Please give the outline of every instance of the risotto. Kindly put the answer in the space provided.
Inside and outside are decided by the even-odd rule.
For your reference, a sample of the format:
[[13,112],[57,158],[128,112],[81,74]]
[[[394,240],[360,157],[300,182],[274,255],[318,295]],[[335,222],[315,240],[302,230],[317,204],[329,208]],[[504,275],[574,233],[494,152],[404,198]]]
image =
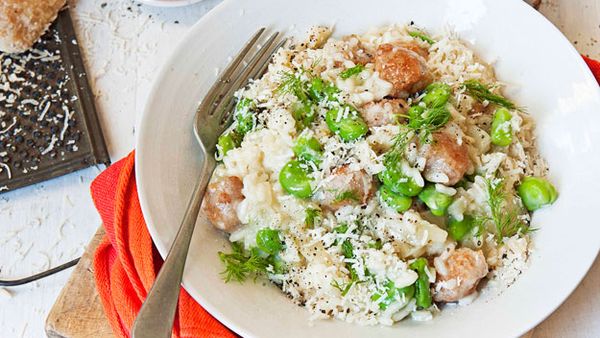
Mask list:
[[553,203],[557,197],[556,189],[546,180],[547,169],[535,146],[534,123],[524,109],[502,95],[502,84],[497,81],[492,67],[479,58],[467,44],[452,34],[430,36],[414,26],[391,25],[357,35],[333,38],[328,27],[313,27],[305,41],[292,41],[276,53],[266,73],[238,92],[233,125],[219,138],[216,157],[220,162],[212,178],[203,203],[203,211],[214,226],[228,234],[233,251],[220,253],[225,281],[241,282],[249,278],[266,277],[295,303],[306,308],[314,319],[331,318],[368,325],[390,325],[407,317],[420,321],[432,319],[445,303],[467,304],[493,285],[507,288],[525,268],[531,245],[530,215],[533,211]]

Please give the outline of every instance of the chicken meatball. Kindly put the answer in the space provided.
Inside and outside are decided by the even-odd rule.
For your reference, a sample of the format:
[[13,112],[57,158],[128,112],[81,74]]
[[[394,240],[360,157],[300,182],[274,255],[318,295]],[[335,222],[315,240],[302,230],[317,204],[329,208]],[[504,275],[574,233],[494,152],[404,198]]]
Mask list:
[[407,106],[406,101],[399,99],[385,99],[375,102],[371,102],[361,107],[360,111],[363,118],[369,127],[374,127],[392,124],[396,124],[398,120],[398,115],[406,112]]
[[471,294],[475,291],[479,281],[487,275],[488,271],[488,267],[484,255],[480,250],[476,251],[468,248],[461,248],[452,251],[448,254],[444,254],[434,259],[434,263],[437,273],[437,280],[434,287],[434,300],[438,302],[455,302]]
[[443,131],[433,133],[433,140],[429,143],[423,144],[420,148],[420,155],[426,159],[426,162],[423,174],[426,179],[431,182],[440,183],[450,186],[459,182],[467,171],[471,168],[472,164],[469,157],[467,145],[463,142],[459,142],[457,138]]
[[[426,52],[422,50],[417,45],[413,46],[406,44],[388,44],[381,44],[377,49],[375,57],[375,68],[381,78],[389,82],[393,85],[391,96],[399,98],[405,98],[414,93],[423,90],[426,86],[432,82],[432,76],[426,64]],[[414,50],[421,50],[420,54]]]
[[240,225],[240,221],[237,215],[237,208],[240,202],[245,199],[242,193],[243,183],[238,177],[230,176],[218,180],[208,185],[204,198],[202,206],[203,211],[214,227],[224,231],[230,233],[238,229]]
[[351,171],[348,165],[344,165],[335,169],[330,177],[326,179],[322,186],[323,196],[321,203],[325,207],[331,210],[336,210],[344,206],[354,204],[365,204],[372,195],[374,190],[373,177],[363,170],[357,171]]

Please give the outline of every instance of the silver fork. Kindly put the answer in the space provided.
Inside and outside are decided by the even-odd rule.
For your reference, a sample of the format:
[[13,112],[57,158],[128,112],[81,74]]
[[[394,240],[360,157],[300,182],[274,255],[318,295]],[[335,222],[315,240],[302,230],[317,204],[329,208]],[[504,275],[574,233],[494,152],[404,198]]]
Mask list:
[[250,79],[257,78],[266,71],[271,57],[286,41],[277,42],[279,33],[273,33],[264,44],[259,45],[259,41],[266,28],[261,28],[255,33],[225,70],[203,99],[195,115],[193,129],[198,142],[200,146],[203,163],[199,178],[186,209],[183,219],[173,244],[157,277],[133,325],[132,334],[133,338],[166,337],[171,337],[174,318],[177,307],[183,273],[190,243],[207,185],[216,166],[216,161],[213,155],[215,151],[218,138],[232,123],[233,116],[232,112],[235,102],[234,93]]

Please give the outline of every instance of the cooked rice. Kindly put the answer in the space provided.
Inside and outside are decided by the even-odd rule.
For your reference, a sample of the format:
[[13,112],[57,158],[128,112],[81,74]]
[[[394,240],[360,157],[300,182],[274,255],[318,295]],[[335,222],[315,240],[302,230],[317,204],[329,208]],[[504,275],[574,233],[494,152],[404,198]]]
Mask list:
[[[391,91],[391,84],[381,79],[371,62],[359,75],[345,80],[340,78],[340,72],[356,65],[352,60],[355,52],[373,54],[379,44],[400,41],[415,43],[429,51],[428,65],[436,80],[452,85],[455,94],[451,109],[452,119],[448,126],[461,142],[467,143],[470,158],[474,165],[473,183],[465,187],[448,187],[438,184],[436,190],[455,197],[448,214],[459,220],[466,214],[489,214],[485,179],[498,171],[504,179],[508,195],[516,205],[521,203],[513,188],[524,175],[545,176],[545,163],[538,157],[533,132],[534,124],[529,115],[517,110],[511,110],[513,118],[510,122],[516,140],[508,147],[502,148],[491,145],[489,133],[490,113],[472,114],[477,102],[459,88],[464,80],[475,79],[485,83],[497,83],[495,91],[500,92],[502,86],[495,79],[493,68],[480,59],[470,47],[453,34],[435,36],[435,43],[431,45],[409,35],[406,26],[393,25],[339,39],[329,38],[331,30],[318,26],[310,32],[308,40],[293,43],[278,52],[265,75],[241,91],[238,96],[254,99],[262,112],[256,117],[260,127],[246,135],[240,147],[229,152],[216,170],[213,181],[225,176],[236,176],[242,179],[244,199],[236,210],[243,226],[229,236],[230,241],[243,243],[246,249],[256,246],[256,232],[263,228],[280,229],[286,245],[281,257],[288,268],[287,273],[268,275],[294,302],[309,309],[314,319],[331,318],[368,325],[382,324],[390,325],[408,316],[415,320],[431,320],[436,310],[417,310],[414,299],[400,299],[382,311],[372,296],[390,279],[399,288],[413,284],[418,274],[407,266],[415,257],[439,255],[454,244],[439,221],[424,218],[415,209],[400,214],[381,204],[376,197],[370,199],[366,206],[346,206],[333,213],[324,211],[320,226],[310,229],[304,226],[305,209],[316,207],[323,192],[318,188],[331,177],[332,170],[342,164],[348,164],[352,170],[364,170],[372,176],[383,170],[382,153],[390,148],[399,129],[395,126],[371,127],[368,137],[347,144],[330,133],[324,121],[305,132],[314,134],[325,148],[322,166],[314,171],[317,192],[312,200],[299,199],[285,193],[278,181],[279,170],[294,156],[292,147],[298,135],[291,110],[296,98],[291,94],[276,94],[283,72],[293,72],[299,69],[310,69],[324,80],[332,82],[340,89],[343,100],[358,107],[385,98]],[[505,238],[503,245],[498,245],[491,233],[462,244],[483,251],[490,269],[489,278],[509,286],[526,266],[530,238],[526,235]],[[334,283],[349,283],[347,262],[352,263],[361,283],[354,284],[344,297]],[[406,157],[420,179],[424,161],[417,153],[415,144],[410,144]],[[338,245],[332,244],[349,239],[357,258],[345,258]],[[351,228],[345,233],[337,233],[332,230],[341,224],[346,224]],[[379,239],[384,243],[379,250],[368,245]],[[351,232],[357,223],[364,227],[362,233]],[[430,266],[430,280],[435,282],[436,270]],[[473,300],[474,295],[460,303],[465,304]],[[367,269],[371,276],[366,278]]]

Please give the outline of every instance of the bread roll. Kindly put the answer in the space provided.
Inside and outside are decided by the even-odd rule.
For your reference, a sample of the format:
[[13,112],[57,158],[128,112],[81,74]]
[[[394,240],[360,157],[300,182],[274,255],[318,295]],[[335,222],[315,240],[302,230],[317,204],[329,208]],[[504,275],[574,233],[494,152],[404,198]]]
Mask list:
[[59,11],[65,4],[67,0],[0,0],[0,51],[11,53],[17,53],[26,51],[34,44],[56,18]]

